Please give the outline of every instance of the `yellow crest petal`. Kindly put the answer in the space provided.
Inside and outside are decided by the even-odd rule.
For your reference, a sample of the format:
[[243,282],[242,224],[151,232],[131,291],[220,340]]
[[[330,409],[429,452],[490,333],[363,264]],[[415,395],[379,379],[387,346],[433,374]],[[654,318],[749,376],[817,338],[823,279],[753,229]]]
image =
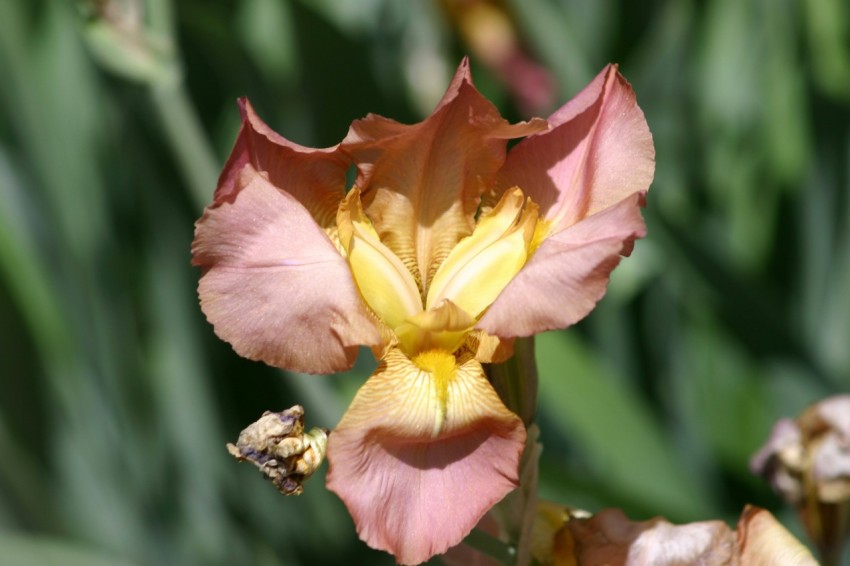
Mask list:
[[503,289],[525,264],[528,259],[538,217],[537,207],[528,200],[526,204],[522,191],[517,188],[505,192],[496,207],[480,218],[472,235],[462,240],[454,247],[433,278],[427,295],[426,308],[430,308],[441,301],[449,299],[476,319],[492,303]]
[[363,211],[359,191],[354,188],[341,203],[337,217],[340,242],[346,253],[350,267],[361,294],[366,302],[376,315],[390,327],[394,328],[410,317],[422,312],[422,303],[417,284],[408,270],[395,254],[381,242],[369,219]]
[[468,313],[450,301],[445,300],[434,308],[420,313],[410,318],[394,329],[402,350],[409,355],[414,355],[425,350],[438,349],[451,353],[458,349],[476,322]]

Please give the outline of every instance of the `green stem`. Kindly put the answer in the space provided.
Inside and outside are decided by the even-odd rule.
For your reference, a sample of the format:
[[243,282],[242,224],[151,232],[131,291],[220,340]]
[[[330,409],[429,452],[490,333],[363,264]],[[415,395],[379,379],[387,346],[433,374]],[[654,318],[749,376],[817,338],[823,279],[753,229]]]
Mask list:
[[128,80],[138,82],[146,86],[166,139],[176,160],[196,207],[200,210],[210,201],[217,182],[219,163],[187,92],[177,44],[172,0],[148,0],[145,4],[147,18],[143,23],[130,18],[107,17],[105,10],[95,10],[96,17],[84,26],[84,36],[93,55],[103,67]]
[[528,428],[533,422],[536,414],[538,386],[538,374],[536,365],[534,341],[534,337],[516,338],[514,345],[514,355],[508,360],[502,363],[490,365],[487,369],[487,373],[490,380],[500,397],[508,408],[519,416]]
[[151,99],[158,114],[162,127],[187,184],[196,207],[201,210],[209,203],[216,185],[220,166],[196,111],[186,90],[184,77],[177,47],[176,30],[172,0],[147,0],[146,4],[151,35],[164,41],[171,48],[167,50],[168,57],[162,61],[163,71],[148,85]]
[[495,560],[505,566],[509,566],[515,563],[516,557],[516,549],[496,538],[478,529],[475,529],[464,539],[464,543],[485,555]]
[[539,430],[534,422],[537,404],[537,384],[538,376],[534,351],[533,337],[516,339],[514,346],[514,356],[506,362],[489,366],[487,372],[491,382],[505,404],[523,420],[527,431],[526,446],[521,458],[520,467],[520,485],[494,508],[494,512],[510,542],[515,545],[516,552],[512,563],[518,566],[525,566],[531,563],[531,535],[537,499],[538,467],[541,446],[538,442]]

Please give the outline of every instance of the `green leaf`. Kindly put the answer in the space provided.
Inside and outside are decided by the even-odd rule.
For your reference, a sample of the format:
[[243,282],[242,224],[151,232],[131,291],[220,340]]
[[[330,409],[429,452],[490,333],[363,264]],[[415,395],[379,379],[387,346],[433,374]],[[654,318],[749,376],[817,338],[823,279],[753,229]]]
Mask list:
[[578,446],[581,457],[586,459],[590,475],[602,477],[611,488],[631,500],[641,502],[646,508],[675,517],[707,517],[714,510],[710,497],[687,473],[660,424],[639,394],[616,379],[597,361],[574,332],[556,332],[539,335],[537,341],[540,376],[540,406],[547,420],[558,426],[559,432]]
[[62,566],[116,566],[129,565],[130,563],[101,550],[91,548],[72,540],[54,537],[32,535],[7,531],[0,533],[0,547],[4,564],[17,565]]

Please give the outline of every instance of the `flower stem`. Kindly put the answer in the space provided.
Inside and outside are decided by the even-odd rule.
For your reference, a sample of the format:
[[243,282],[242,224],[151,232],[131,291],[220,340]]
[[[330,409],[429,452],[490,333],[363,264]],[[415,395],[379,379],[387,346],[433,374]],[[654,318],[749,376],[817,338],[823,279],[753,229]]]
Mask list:
[[533,337],[516,339],[514,346],[514,356],[504,363],[491,365],[488,369],[488,375],[494,387],[507,407],[514,412],[523,420],[527,431],[526,446],[521,458],[520,467],[520,485],[496,506],[493,511],[509,541],[515,545],[516,552],[512,563],[518,566],[525,566],[531,563],[531,534],[537,502],[538,464],[542,447],[538,441],[540,431],[534,422],[537,403],[537,374]]
[[82,3],[87,6],[88,20],[84,27],[84,36],[94,57],[105,68],[127,80],[139,83],[146,87],[163,132],[188,187],[193,201],[200,211],[209,200],[216,185],[219,166],[208,137],[186,89],[183,70],[177,45],[172,0],[132,0],[126,3],[109,0],[98,2],[90,1]]
[[516,559],[516,549],[511,546],[481,530],[476,528],[464,539],[464,543],[485,555],[505,566],[510,566],[514,564]]
[[534,337],[516,338],[514,345],[514,355],[505,362],[498,364],[491,364],[487,369],[488,377],[502,400],[509,409],[519,416],[527,427],[531,426],[535,419],[537,404],[538,376],[536,365],[534,342]]

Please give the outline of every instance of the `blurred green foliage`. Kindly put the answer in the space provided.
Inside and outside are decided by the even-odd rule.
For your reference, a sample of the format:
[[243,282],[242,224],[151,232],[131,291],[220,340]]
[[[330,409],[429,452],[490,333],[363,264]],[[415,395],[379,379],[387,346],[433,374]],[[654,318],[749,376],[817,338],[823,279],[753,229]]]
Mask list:
[[[238,128],[237,96],[247,95],[269,125],[300,144],[326,146],[340,141],[352,120],[372,111],[408,122],[424,117],[441,94],[466,47],[437,3],[382,0],[116,1],[121,17],[109,23],[95,14],[110,3],[13,0],[0,3],[0,551],[4,564],[317,564],[393,562],[359,542],[343,505],[314,478],[301,498],[282,499],[252,468],[232,462],[223,445],[264,410],[305,404],[309,425],[332,426],[374,363],[365,355],[350,375],[324,377],[292,375],[241,359],[214,336],[197,305],[189,253],[193,227]],[[655,137],[658,166],[645,213],[650,233],[615,273],[608,295],[590,317],[571,330],[539,336],[543,497],[591,510],[616,505],[638,520],[661,513],[676,521],[736,517],[746,502],[780,510],[779,502],[746,466],[776,419],[850,385],[850,12],[846,0],[658,0],[640,3],[610,0],[513,0],[507,4],[529,52],[552,72],[563,102],[612,60],[632,83]],[[512,119],[522,118],[497,75],[473,58],[475,82]]]

